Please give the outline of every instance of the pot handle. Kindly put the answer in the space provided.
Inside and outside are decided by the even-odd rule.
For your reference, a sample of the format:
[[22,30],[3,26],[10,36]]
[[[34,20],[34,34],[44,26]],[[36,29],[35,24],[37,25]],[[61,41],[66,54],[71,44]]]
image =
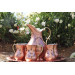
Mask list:
[[44,28],[49,30],[49,35],[46,39],[46,43],[47,45],[47,41],[50,40],[51,34],[51,29],[50,29],[47,27]]

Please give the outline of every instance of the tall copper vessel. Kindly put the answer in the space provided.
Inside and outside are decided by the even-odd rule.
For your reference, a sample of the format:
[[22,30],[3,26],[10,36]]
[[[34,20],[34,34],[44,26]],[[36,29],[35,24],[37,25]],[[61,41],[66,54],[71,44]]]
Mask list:
[[[37,58],[39,55],[39,61],[40,59],[45,60],[44,57],[46,50],[46,45],[45,47],[46,43],[43,41],[42,32],[43,31],[46,29],[39,30],[32,25],[28,24],[27,25],[31,31],[31,36],[30,40],[27,45],[37,45],[37,51],[36,49],[37,53]],[[39,49],[38,50],[38,48],[39,48]]]

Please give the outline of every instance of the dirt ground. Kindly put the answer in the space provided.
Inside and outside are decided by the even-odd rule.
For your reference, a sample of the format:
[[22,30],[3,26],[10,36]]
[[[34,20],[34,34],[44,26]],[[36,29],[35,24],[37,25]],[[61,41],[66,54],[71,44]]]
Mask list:
[[75,44],[74,46],[66,48],[63,47],[59,48],[58,49],[59,55],[64,57],[69,58],[72,53],[75,52]]
[[[0,62],[7,61],[6,57],[13,55],[14,55],[14,53],[12,49],[12,44],[6,44],[0,43]],[[72,53],[75,52],[75,44],[74,46],[66,48],[62,47],[57,49],[59,50],[58,51],[59,55],[64,57],[68,59],[70,60],[66,60],[68,61],[75,61],[75,59],[70,59],[69,58]]]

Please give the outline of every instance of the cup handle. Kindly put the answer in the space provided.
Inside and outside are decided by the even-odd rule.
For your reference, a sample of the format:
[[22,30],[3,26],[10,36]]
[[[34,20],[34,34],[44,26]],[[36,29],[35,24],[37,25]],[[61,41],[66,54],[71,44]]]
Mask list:
[[14,48],[15,46],[15,45],[14,43],[12,47],[14,54],[16,52]]

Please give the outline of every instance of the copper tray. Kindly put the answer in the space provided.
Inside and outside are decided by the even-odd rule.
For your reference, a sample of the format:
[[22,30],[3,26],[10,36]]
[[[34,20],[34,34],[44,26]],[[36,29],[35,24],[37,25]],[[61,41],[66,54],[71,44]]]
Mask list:
[[[43,61],[39,60],[41,61],[30,61],[33,62],[62,62],[66,61],[66,58],[62,57],[57,57],[56,59],[49,61],[41,60]],[[18,60],[18,61],[12,58],[11,58],[7,61],[10,62],[27,62],[24,60],[25,61],[21,60]]]

